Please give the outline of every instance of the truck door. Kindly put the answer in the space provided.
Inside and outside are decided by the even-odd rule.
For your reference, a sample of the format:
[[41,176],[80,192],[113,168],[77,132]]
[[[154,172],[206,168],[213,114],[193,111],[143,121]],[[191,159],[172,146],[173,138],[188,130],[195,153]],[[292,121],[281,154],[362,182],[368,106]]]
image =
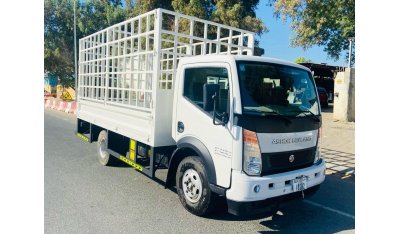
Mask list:
[[[220,186],[229,187],[230,183],[231,163],[233,141],[232,106],[232,88],[231,71],[228,63],[197,63],[195,64],[189,64],[185,65],[178,71],[181,78],[179,84],[177,84],[177,91],[175,98],[176,111],[173,126],[173,134],[177,142],[182,139],[189,136],[197,139],[206,146],[212,158],[215,167],[217,183]],[[213,124],[213,111],[206,111],[203,107],[203,93],[205,84],[219,84],[220,88],[219,93],[219,98],[217,104],[217,109],[219,113],[227,112],[229,121],[225,126]]]

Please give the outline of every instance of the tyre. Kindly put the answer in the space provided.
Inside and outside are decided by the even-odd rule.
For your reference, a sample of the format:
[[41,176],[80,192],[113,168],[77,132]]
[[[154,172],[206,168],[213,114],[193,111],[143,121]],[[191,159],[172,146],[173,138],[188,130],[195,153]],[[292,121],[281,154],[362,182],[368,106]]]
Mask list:
[[100,163],[104,166],[108,166],[114,164],[116,160],[114,157],[109,154],[106,150],[107,149],[108,135],[107,131],[103,130],[104,131],[101,131],[98,137],[97,146],[98,159]]
[[199,157],[190,156],[183,159],[180,163],[177,170],[176,175],[176,185],[177,191],[180,201],[186,210],[190,211],[189,212],[198,216],[203,216],[212,212],[215,206],[216,196],[210,189],[206,172],[205,167],[203,163]]

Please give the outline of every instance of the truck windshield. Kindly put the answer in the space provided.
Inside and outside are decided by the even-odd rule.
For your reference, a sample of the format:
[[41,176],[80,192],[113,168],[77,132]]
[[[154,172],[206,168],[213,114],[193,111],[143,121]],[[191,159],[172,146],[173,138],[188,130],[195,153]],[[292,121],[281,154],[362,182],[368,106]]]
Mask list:
[[260,115],[266,115],[269,113],[277,113],[286,116],[305,116],[301,113],[319,115],[320,113],[314,83],[311,74],[307,71],[302,69],[284,65],[259,62],[239,61],[237,64],[240,83],[241,101],[243,110],[243,114]]

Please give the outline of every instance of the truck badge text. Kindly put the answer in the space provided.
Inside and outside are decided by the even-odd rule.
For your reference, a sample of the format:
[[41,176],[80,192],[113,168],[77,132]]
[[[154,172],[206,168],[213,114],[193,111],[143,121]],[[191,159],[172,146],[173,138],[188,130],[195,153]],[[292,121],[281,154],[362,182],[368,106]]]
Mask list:
[[305,136],[307,137],[290,138],[273,139],[272,142],[272,144],[287,144],[298,143],[307,142],[312,140],[312,137],[310,136]]

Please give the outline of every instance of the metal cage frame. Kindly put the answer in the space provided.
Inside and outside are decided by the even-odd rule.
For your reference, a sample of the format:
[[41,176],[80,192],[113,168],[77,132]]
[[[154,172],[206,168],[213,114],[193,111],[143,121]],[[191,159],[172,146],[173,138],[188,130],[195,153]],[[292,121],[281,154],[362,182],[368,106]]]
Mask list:
[[254,47],[254,33],[244,30],[181,14],[163,9],[155,9],[87,36],[79,40],[79,67],[78,100],[83,100],[139,110],[150,113],[155,107],[157,89],[172,92],[173,83],[180,57],[211,54],[224,54],[253,55]]

